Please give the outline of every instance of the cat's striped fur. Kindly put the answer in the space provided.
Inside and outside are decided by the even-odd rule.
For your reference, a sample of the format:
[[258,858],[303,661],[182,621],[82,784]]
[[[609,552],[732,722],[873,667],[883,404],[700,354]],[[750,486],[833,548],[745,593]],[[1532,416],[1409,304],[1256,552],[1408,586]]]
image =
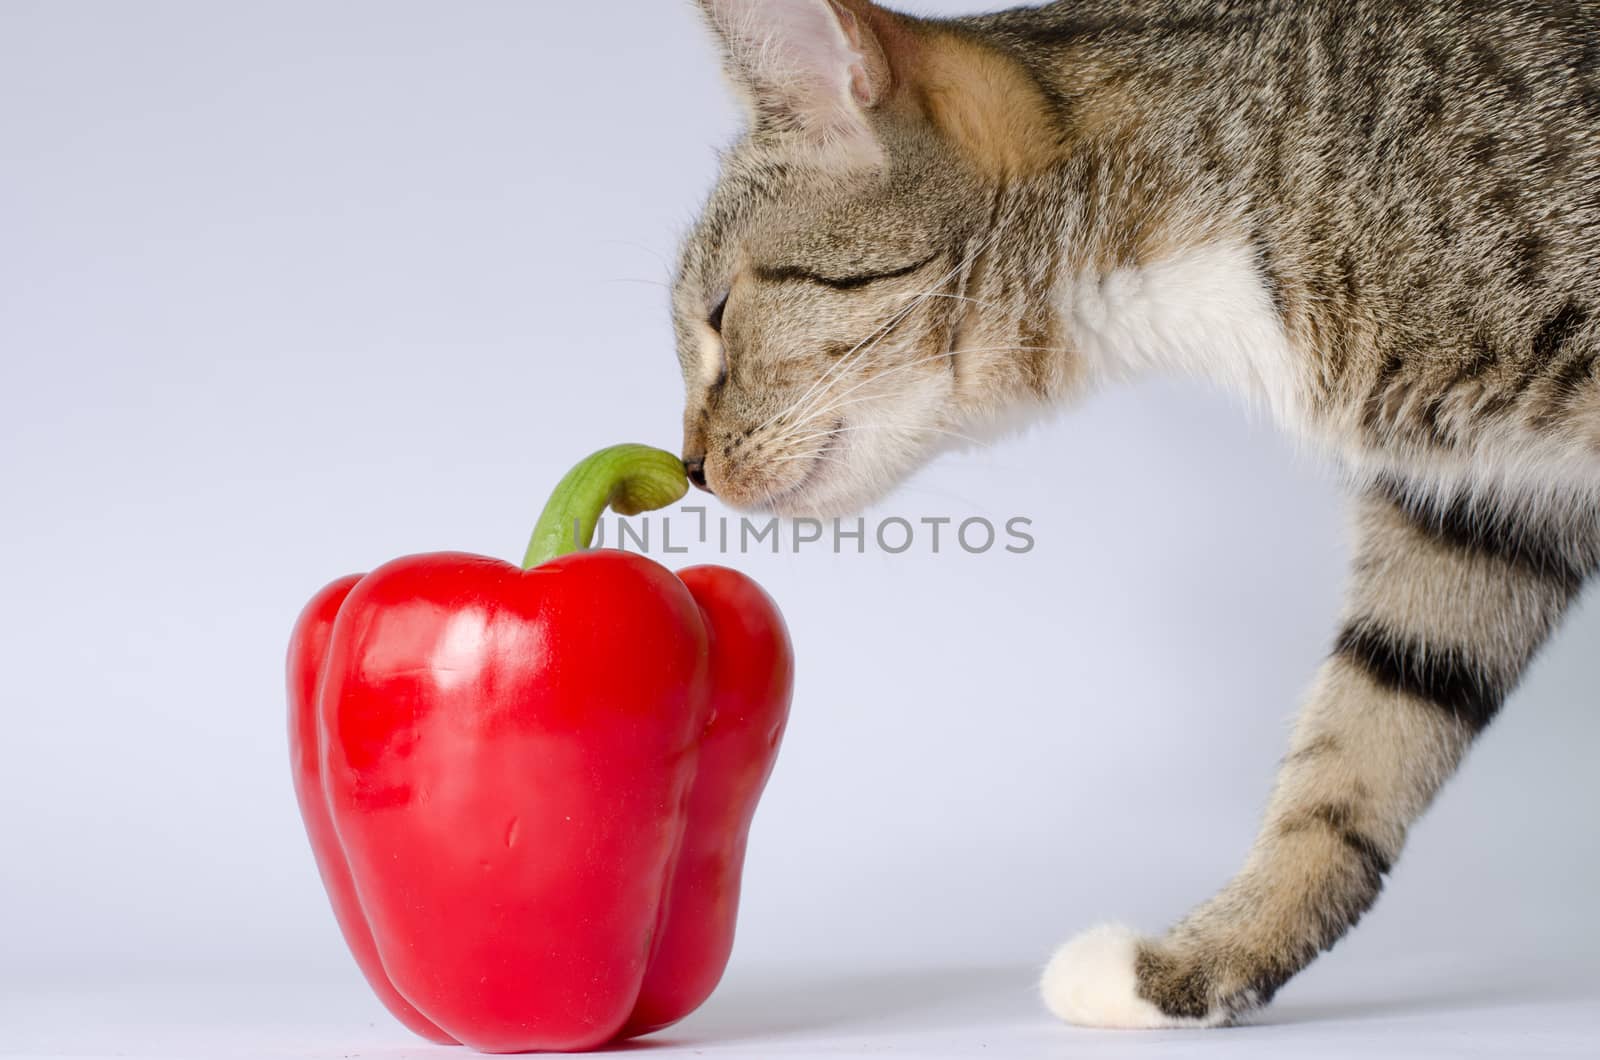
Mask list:
[[1415,822],[1600,562],[1600,2],[1547,3],[1080,0],[949,22],[910,19],[861,0],[702,0],[752,116],[684,253],[674,303],[689,396],[685,453],[697,477],[732,502],[807,514],[846,510],[880,494],[934,451],[944,433],[1067,401],[1097,382],[1156,368],[1208,375],[1260,402],[1290,430],[1343,459],[1358,515],[1357,558],[1342,631],[1306,705],[1255,847],[1237,879],[1164,936],[1148,939],[1101,928],[1061,950],[1045,975],[1046,1001],[1067,1020],[1109,1026],[1221,1025],[1260,1005],[1371,907]]

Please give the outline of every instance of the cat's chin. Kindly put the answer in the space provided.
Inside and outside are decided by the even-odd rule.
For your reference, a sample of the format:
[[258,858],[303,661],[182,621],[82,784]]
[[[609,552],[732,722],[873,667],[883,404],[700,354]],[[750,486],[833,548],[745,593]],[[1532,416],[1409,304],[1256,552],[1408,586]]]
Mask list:
[[797,484],[760,502],[752,509],[785,518],[829,520],[859,517],[866,510],[890,497],[905,479],[952,446],[948,442],[926,448],[912,459],[875,460],[870,452],[846,464],[833,461],[821,461]]
[[867,506],[867,501],[859,503],[844,499],[836,500],[811,500],[803,497],[790,501],[786,500],[763,507],[765,512],[787,519],[804,519],[827,520],[847,518],[859,515]]
[[[834,435],[842,440],[802,466],[804,471],[783,486],[753,498],[747,506],[738,499],[725,497],[734,507],[791,519],[813,519],[824,520],[852,518],[888,497],[907,478],[950,446],[946,439],[914,424],[901,429],[900,444],[865,445],[846,432],[851,429],[842,420]],[[934,444],[927,444],[928,437],[940,437]]]
[[792,519],[829,519],[850,517],[858,514],[871,503],[887,493],[887,489],[869,494],[851,486],[848,468],[829,460],[819,459],[799,481],[748,506],[736,505],[752,512]]
[[757,507],[760,511],[784,518],[826,520],[852,518],[889,496],[904,475],[871,476],[858,469],[830,461],[819,461],[806,477],[789,489],[766,499]]
[[755,509],[764,513],[792,519],[830,519],[854,516],[866,507],[875,497],[856,497],[832,487],[823,475],[818,475],[815,480],[804,482],[798,487],[765,501]]

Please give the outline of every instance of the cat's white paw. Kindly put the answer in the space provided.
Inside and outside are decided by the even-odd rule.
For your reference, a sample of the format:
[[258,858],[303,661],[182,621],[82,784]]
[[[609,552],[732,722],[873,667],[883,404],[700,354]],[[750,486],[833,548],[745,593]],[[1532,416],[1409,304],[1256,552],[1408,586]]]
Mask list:
[[1122,925],[1104,925],[1088,930],[1059,949],[1044,971],[1040,990],[1048,1010],[1066,1022],[1085,1027],[1124,1029],[1166,1029],[1211,1026],[1208,1021],[1171,1017],[1140,996],[1137,989],[1136,961],[1139,936]]

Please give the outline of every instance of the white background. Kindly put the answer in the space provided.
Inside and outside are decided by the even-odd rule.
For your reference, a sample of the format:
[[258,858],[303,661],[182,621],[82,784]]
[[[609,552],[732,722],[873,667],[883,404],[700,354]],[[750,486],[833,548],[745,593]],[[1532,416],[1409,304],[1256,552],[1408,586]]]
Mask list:
[[[4,752],[0,778],[0,1054],[200,1056],[385,1054],[411,1044],[367,996],[337,936],[292,803],[285,749],[281,654],[295,613],[324,581],[407,552],[451,548],[517,558],[549,486],[592,448],[629,439],[676,447],[681,401],[663,290],[677,236],[714,178],[715,150],[736,132],[710,46],[687,3],[0,1],[0,469]],[[875,515],[1033,518],[1032,555],[736,556],[785,606],[801,662],[792,729],[753,835],[739,948],[722,993],[670,1040],[739,1055],[898,1050],[910,1056],[1215,1051],[1326,1041],[1334,1052],[1418,1049],[1590,1053],[1600,1032],[1596,918],[1596,614],[1577,614],[1415,836],[1381,905],[1348,941],[1287,989],[1259,1028],[1204,1036],[1113,1037],[1057,1028],[1032,1000],[1032,971],[1062,939],[1107,917],[1158,930],[1225,881],[1248,847],[1297,698],[1334,635],[1345,544],[1339,495],[1325,471],[1220,396],[1174,381],[1101,396],[1027,438],[940,460]]]

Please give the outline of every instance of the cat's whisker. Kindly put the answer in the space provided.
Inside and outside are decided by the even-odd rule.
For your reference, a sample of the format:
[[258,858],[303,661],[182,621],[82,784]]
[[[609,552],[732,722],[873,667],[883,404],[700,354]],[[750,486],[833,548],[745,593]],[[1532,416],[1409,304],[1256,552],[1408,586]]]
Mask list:
[[916,306],[912,305],[901,310],[845,354],[788,407],[761,425],[757,430],[763,429],[787,415],[803,415],[806,410],[802,406],[815,394],[837,376],[859,351],[866,347],[868,352],[910,315]]
[[785,409],[761,425],[757,430],[763,429],[782,417],[796,413],[809,398],[838,374],[857,352],[869,343],[875,344],[908,316],[914,308],[913,304],[898,311],[843,356],[817,379],[798,399]]
[[781,439],[785,444],[796,445],[819,440],[827,439],[844,432],[845,428],[837,428],[794,437]]
[[646,285],[671,291],[673,284],[663,281],[631,277],[612,277],[602,282],[609,283]]
[[963,295],[929,291],[920,293],[917,297],[928,299],[942,299],[963,302],[998,311],[1003,311],[1005,307],[995,303],[978,299]]
[[913,435],[928,435],[950,438],[980,449],[992,449],[994,441],[974,437],[954,430],[930,426],[921,426],[903,427],[891,424],[862,424],[844,428],[838,433],[850,433],[870,431],[887,432],[903,431]]
[[833,454],[824,451],[816,453],[785,457],[772,461],[774,465],[801,461],[814,462],[819,461],[833,463],[843,466],[849,466],[847,461]]
[[[816,413],[816,404],[822,400],[826,400],[830,398],[826,391],[825,391],[820,394],[811,403],[810,407],[802,408],[799,410],[795,410],[795,418],[818,418],[819,413]],[[845,394],[850,394],[863,385],[861,384],[871,380],[869,379],[862,379],[861,383],[857,384],[846,391]],[[925,359],[913,363],[925,363],[929,360],[937,360],[947,354],[939,354],[938,357],[930,357],[930,359]],[[884,371],[879,375],[890,375],[890,371],[894,371],[894,367],[889,371]],[[870,347],[866,352],[871,352],[878,345],[874,343],[874,347]],[[864,357],[865,353],[861,355]]]
[[989,447],[992,443],[951,430],[929,426],[914,426],[906,428],[891,424],[860,424],[839,428],[836,433],[849,433],[861,431],[884,431],[907,430],[913,433],[924,434],[934,434],[950,437],[979,446]]
[[[860,381],[832,398],[836,402],[874,383],[907,370],[946,359],[951,355],[947,351],[939,354],[928,356],[898,365]],[[814,420],[824,418],[839,405],[831,405],[822,410],[810,412],[808,418]]]
[[936,282],[935,286],[927,291],[909,296],[909,301],[895,316],[887,329],[868,346],[865,340],[836,364],[831,372],[825,374],[824,381],[831,375],[841,374],[846,367],[852,367],[880,344],[888,333],[939,292],[939,288],[957,278],[998,240],[999,234],[996,230],[984,239],[960,262]]
[[626,246],[635,249],[642,250],[658,260],[667,274],[671,275],[675,267],[665,254],[653,247],[633,240],[610,238],[602,238],[595,241],[598,245]]
[[951,353],[958,356],[963,354],[982,353],[1027,352],[1041,352],[1063,354],[1068,354],[1072,351],[1062,347],[1024,346],[1018,345],[1007,345],[1003,346],[983,347],[965,347],[952,350]]
[[804,404],[809,400],[848,367],[852,366],[869,353],[895,328],[937,293],[937,288],[951,281],[967,269],[999,239],[998,229],[987,236],[959,263],[935,284],[933,289],[910,297],[908,304],[894,313],[888,321],[849,351],[802,394],[791,406],[761,425],[758,430],[763,429],[787,415],[804,416],[809,410]]
[[[827,443],[849,430],[842,424],[829,428],[791,437],[783,437],[779,439],[785,446],[795,446],[819,442],[825,443],[816,451],[825,452],[831,448]],[[807,426],[813,426],[819,421],[813,420],[808,422]]]
[[[1041,352],[1063,354],[1070,352],[1063,348],[1032,346],[996,346],[990,347],[966,348],[929,356],[899,365],[861,381],[852,387],[835,396],[836,399],[844,398],[873,383],[902,371],[963,354],[969,354],[999,352]],[[829,408],[812,414],[810,418],[819,419],[836,406],[829,406]]]

